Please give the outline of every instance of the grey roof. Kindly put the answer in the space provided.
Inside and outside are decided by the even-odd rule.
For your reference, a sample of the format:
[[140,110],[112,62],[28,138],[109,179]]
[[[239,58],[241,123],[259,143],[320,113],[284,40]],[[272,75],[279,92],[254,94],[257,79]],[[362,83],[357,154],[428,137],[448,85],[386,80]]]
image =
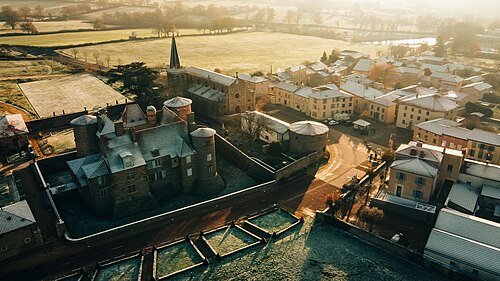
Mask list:
[[350,97],[352,96],[348,93],[344,91],[339,91],[337,88],[336,90],[330,89],[326,89],[328,90],[315,91],[310,95],[312,98],[319,99],[327,99],[339,97]]
[[145,161],[148,161],[159,157],[170,156],[171,158],[178,157],[182,157],[195,154],[195,151],[191,148],[191,144],[189,140],[187,126],[186,122],[180,121],[155,127],[138,132],[137,137],[137,142],[140,148],[140,150]]
[[[477,217],[472,215],[468,215],[452,209],[442,208],[438,216],[434,227],[441,230],[458,235],[465,238],[481,243],[489,245],[493,247],[500,248],[500,224],[495,222]],[[496,262],[500,262],[500,258],[499,260]]]
[[147,124],[147,120],[145,115],[144,113],[138,104],[130,104],[132,105],[127,105],[124,110],[121,118],[124,124],[125,129],[126,128],[130,128]]
[[100,153],[95,154],[73,160],[67,162],[68,165],[73,174],[75,175],[80,186],[87,186],[87,179],[89,179],[109,174],[106,164]]
[[468,97],[469,95],[464,93],[452,91],[446,92],[443,96],[450,99],[454,101],[460,101]]
[[357,63],[353,69],[353,71],[361,71],[368,72],[374,64],[375,64],[373,60],[369,59],[360,59],[358,63]]
[[212,137],[216,134],[216,131],[213,129],[209,128],[199,128],[189,134],[193,137],[203,138]]
[[323,70],[328,67],[327,65],[319,61],[315,63],[309,65],[308,67],[315,71],[319,71]]
[[115,125],[113,121],[110,118],[103,114],[102,114],[97,118],[101,118],[102,126],[101,130],[97,130],[99,131],[95,134],[99,137],[103,136],[107,136],[111,137],[115,132]]
[[469,137],[470,140],[476,141],[489,144],[496,146],[500,146],[500,135],[492,132],[486,131],[480,129],[474,128],[471,133]]
[[482,188],[481,195],[482,196],[498,199],[500,199],[500,186],[494,186],[485,184]]
[[287,73],[288,72],[283,71],[281,72],[277,72],[276,74],[278,77],[279,78],[282,80],[288,80],[292,79],[292,76]]
[[344,84],[340,86],[341,90],[343,90],[347,92],[356,96],[370,100],[375,99],[381,97],[385,95],[382,91],[369,87],[353,81],[348,81]]
[[325,134],[329,132],[329,128],[325,125],[317,122],[311,121],[300,121],[294,123],[289,126],[289,130],[297,134],[313,136]]
[[478,82],[467,85],[462,87],[462,89],[471,88],[473,88],[477,90],[478,91],[482,91],[493,88],[491,87],[493,86],[485,82],[480,81],[482,82]]
[[446,135],[455,137],[460,139],[467,140],[470,134],[470,130],[463,128],[459,127],[460,123],[447,119],[441,118],[437,118],[439,119],[434,119],[416,124],[415,127],[431,132],[437,135]]
[[193,83],[189,87],[187,91],[190,93],[209,100],[215,101],[219,101],[224,99],[226,95],[225,93],[208,87]]
[[462,165],[462,169],[461,173],[462,173],[482,178],[491,180],[493,181],[500,182],[500,166],[485,163],[485,162],[476,161],[468,159],[464,159],[464,164]]
[[28,134],[29,132],[23,119],[21,114],[12,114],[10,115],[0,116],[0,137],[2,137],[9,136],[9,137],[13,136],[17,134]]
[[[105,144],[105,157],[107,161],[111,173],[115,173],[135,167],[142,166],[146,164],[139,147],[138,144],[133,142],[129,134],[125,134],[120,136],[109,139]],[[133,163],[132,167],[124,168],[122,157],[124,154],[128,154],[132,155]]]
[[353,124],[364,127],[366,127],[370,125],[371,125],[371,123],[362,119],[359,119],[355,121],[354,120]]
[[280,134],[282,134],[286,133],[289,129],[290,124],[284,121],[269,115],[256,111],[247,111],[240,116],[247,119],[248,119],[250,115],[257,115],[262,117],[266,119],[267,120],[266,124],[266,128],[268,128]]
[[274,85],[274,87],[288,91],[293,93],[294,92],[298,89],[298,87],[290,83],[286,82],[279,82],[278,84]]
[[425,161],[418,158],[412,158],[408,159],[395,160],[390,167],[399,170],[428,177],[435,177],[438,171],[437,167],[432,166]]
[[164,102],[163,105],[169,107],[169,108],[173,108],[184,107],[192,104],[192,102],[190,99],[182,97],[177,96],[175,97],[170,99]]
[[229,76],[219,73],[201,68],[195,67],[187,67],[186,70],[187,73],[193,76],[199,77],[201,78],[210,80],[223,85],[228,86],[232,85],[237,79],[233,77]]
[[430,111],[439,112],[447,112],[451,110],[455,109],[459,107],[455,102],[447,98],[438,95],[432,94],[428,95],[415,97],[409,99],[405,99],[402,103],[426,109]]
[[460,77],[456,75],[450,75],[452,76],[448,76],[442,79],[444,81],[455,83],[459,83],[463,81],[463,78]]
[[310,98],[308,97],[313,94],[313,89],[310,87],[306,86],[301,88],[296,91],[295,92],[296,95],[306,98]]
[[419,74],[422,73],[423,70],[421,69],[410,67],[406,67],[402,66],[394,69],[396,72],[403,73]]
[[439,229],[434,228],[431,232],[424,250],[424,255],[432,258],[429,254],[434,254],[443,256],[445,260],[452,260],[461,262],[480,270],[484,269],[495,274],[500,277],[500,251],[497,247],[493,247]]
[[448,67],[445,65],[437,65],[429,64],[423,63],[420,68],[422,69],[426,69],[426,68],[432,71],[433,73],[438,72],[444,73],[448,71]]
[[291,67],[286,70],[288,70],[292,72],[295,72],[306,69],[307,67],[301,64],[300,65],[294,66]]
[[4,207],[0,208],[0,235],[34,224],[36,221],[26,200],[23,200]]
[[250,74],[238,74],[237,77],[242,80],[253,83],[260,83],[268,81],[268,79],[262,77],[249,75]]
[[70,121],[70,125],[77,126],[84,126],[94,124],[98,123],[97,122],[97,117],[92,115],[83,115],[81,116],[76,118]]
[[476,209],[477,202],[479,197],[479,190],[468,184],[457,182],[455,182],[452,187],[448,196],[446,206],[450,202],[472,213],[474,213]]

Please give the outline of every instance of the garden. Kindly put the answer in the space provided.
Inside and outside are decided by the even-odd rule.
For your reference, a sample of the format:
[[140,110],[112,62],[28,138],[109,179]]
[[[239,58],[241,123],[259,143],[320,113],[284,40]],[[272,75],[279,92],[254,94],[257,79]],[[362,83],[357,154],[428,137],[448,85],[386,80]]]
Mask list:
[[251,223],[264,230],[270,234],[282,232],[293,225],[299,221],[299,219],[287,212],[281,209],[276,210],[247,220]]
[[160,279],[164,278],[182,270],[184,270],[195,267],[203,263],[203,258],[194,247],[189,240],[181,240],[183,241],[176,242],[157,249],[156,254],[155,262],[156,268],[155,276]]
[[238,227],[234,226],[230,226],[222,228],[203,234],[208,243],[220,256],[224,256],[246,248],[250,246],[254,245],[260,242],[260,239],[256,236]]

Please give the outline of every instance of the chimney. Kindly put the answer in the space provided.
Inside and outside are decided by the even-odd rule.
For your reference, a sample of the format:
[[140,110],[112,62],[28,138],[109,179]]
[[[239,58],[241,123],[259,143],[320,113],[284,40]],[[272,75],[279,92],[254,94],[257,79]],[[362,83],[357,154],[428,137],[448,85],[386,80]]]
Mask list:
[[119,120],[114,122],[115,128],[115,132],[117,136],[121,136],[124,135],[125,131],[124,130],[124,125],[122,120],[121,119]]
[[237,72],[236,71],[235,78],[238,78],[239,73]]
[[412,156],[416,156],[417,152],[418,151],[414,148],[411,148],[410,151],[410,155]]
[[422,147],[423,145],[424,144],[420,141],[419,140],[416,144],[417,147]]
[[425,156],[425,152],[424,151],[420,151],[419,156],[419,158],[424,158]]

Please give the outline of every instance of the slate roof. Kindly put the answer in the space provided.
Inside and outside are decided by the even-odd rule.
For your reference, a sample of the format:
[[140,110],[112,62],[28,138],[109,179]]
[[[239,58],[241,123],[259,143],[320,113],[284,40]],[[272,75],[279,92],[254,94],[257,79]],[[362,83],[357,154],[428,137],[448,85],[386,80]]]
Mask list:
[[357,71],[368,72],[374,64],[374,61],[370,59],[360,59],[358,63],[357,63],[353,69],[353,71]]
[[319,71],[323,70],[328,67],[327,65],[319,61],[315,63],[309,65],[308,67],[315,71]]
[[500,199],[500,186],[495,186],[484,184],[481,191],[481,196],[489,197],[491,198]]
[[233,77],[229,76],[219,73],[201,68],[195,67],[186,67],[186,72],[190,75],[210,80],[223,85],[228,86],[232,85],[237,79]]
[[460,77],[456,75],[453,75],[445,77],[441,80],[444,81],[455,83],[459,83],[463,81],[463,78]]
[[83,187],[88,185],[86,179],[89,179],[109,174],[106,164],[100,153],[97,153],[84,157],[69,161],[67,163],[69,167],[72,172],[76,177],[79,185]]
[[288,70],[292,72],[295,72],[306,69],[307,67],[301,64],[300,65],[294,66],[291,67],[286,70]]
[[278,84],[274,85],[274,87],[294,93],[292,92],[295,92],[298,88],[298,87],[290,83],[286,82],[279,82]]
[[329,129],[326,125],[317,122],[311,121],[301,121],[293,123],[289,126],[289,130],[297,134],[302,135],[314,136],[328,133]]
[[301,88],[296,91],[295,92],[296,95],[307,98],[313,94],[313,89],[310,87],[306,86]]
[[23,119],[21,114],[12,114],[10,115],[0,116],[0,137],[9,137],[13,136],[17,134],[28,134],[29,132]]
[[280,134],[282,134],[286,133],[289,129],[290,124],[284,121],[269,115],[256,111],[248,111],[244,113],[243,112],[242,117],[247,119],[251,115],[258,115],[263,117],[267,119],[266,127]]
[[313,88],[313,92],[310,96],[313,98],[323,100],[323,99],[327,99],[339,97],[350,97],[352,96],[348,93],[344,91],[334,90],[330,89],[318,91],[314,91],[314,89]]
[[436,112],[447,112],[451,110],[455,109],[459,107],[456,103],[449,99],[438,95],[432,94],[430,95],[420,96],[416,97],[416,96],[412,98],[403,100],[402,103],[414,106]]
[[[141,154],[141,151],[137,143],[134,143],[128,133],[106,141],[105,146],[106,146],[105,153],[108,165],[111,173],[114,173],[129,169],[129,168],[141,166],[146,164],[145,160]],[[133,161],[133,166],[125,168],[123,164],[122,156],[124,153],[131,154]]]
[[81,116],[76,118],[70,121],[70,125],[75,126],[84,126],[94,124],[98,123],[97,122],[97,117],[92,115],[83,115]]
[[190,133],[191,136],[201,138],[213,137],[216,133],[217,132],[213,129],[209,128],[199,128],[194,131]]
[[156,158],[163,157],[168,155],[172,158],[177,157],[183,157],[189,155],[194,155],[195,151],[191,147],[191,143],[189,139],[187,127],[185,122],[180,121],[155,127],[138,132],[137,137],[137,144],[138,144],[143,157],[146,162]]
[[470,140],[476,141],[496,146],[500,146],[500,135],[492,132],[486,131],[480,129],[474,128],[471,133],[469,137]]
[[277,72],[276,75],[277,75],[279,79],[284,80],[288,80],[292,79],[292,76],[287,73],[288,72],[282,71],[284,72]]
[[433,74],[437,72],[444,73],[448,71],[448,67],[445,65],[439,65],[427,64],[425,63],[420,66],[420,69],[428,69],[432,71],[433,73]]
[[102,122],[102,127],[101,129],[97,131],[96,135],[99,137],[103,136],[107,136],[111,137],[115,132],[115,125],[113,121],[110,118],[103,114],[102,114],[97,118],[101,118]]
[[466,140],[470,134],[470,130],[463,128],[459,128],[460,123],[456,122],[452,120],[441,118],[437,118],[439,119],[434,119],[416,124],[415,127],[431,132],[437,135],[443,135],[443,134],[455,137]]
[[463,164],[461,173],[483,178],[498,182],[500,182],[500,166],[485,163],[485,162],[476,161],[468,159],[465,159]]
[[450,202],[472,213],[474,213],[476,209],[477,202],[479,197],[479,190],[468,184],[458,182],[454,182],[448,196],[446,206]]
[[478,91],[482,91],[487,90],[492,88],[492,85],[489,84],[485,82],[476,82],[462,87],[462,89],[473,88]]
[[253,83],[261,83],[269,80],[267,79],[262,77],[249,75],[250,74],[238,74],[237,77],[242,80]]
[[399,73],[405,73],[418,74],[422,73],[422,69],[414,68],[410,67],[406,67],[400,66],[402,67],[397,67],[393,70]]
[[190,93],[203,98],[213,101],[219,101],[224,99],[226,95],[225,93],[208,87],[193,83],[189,86],[187,91]]
[[417,158],[406,159],[396,160],[392,163],[391,168],[395,168],[398,170],[420,175],[428,177],[433,177],[437,175],[438,169],[432,166],[425,161],[421,159]]
[[26,200],[23,200],[4,207],[0,208],[0,235],[34,224],[36,221],[30,208]]
[[184,107],[192,104],[192,102],[190,99],[182,97],[177,96],[166,101],[162,104],[170,108],[175,108]]

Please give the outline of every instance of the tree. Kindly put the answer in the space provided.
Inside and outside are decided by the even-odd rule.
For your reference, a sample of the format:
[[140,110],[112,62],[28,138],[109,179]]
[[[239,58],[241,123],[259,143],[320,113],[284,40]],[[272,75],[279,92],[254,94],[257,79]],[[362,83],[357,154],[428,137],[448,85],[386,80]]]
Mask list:
[[436,43],[433,50],[436,56],[438,57],[442,57],[444,56],[446,52],[446,48],[444,39],[442,36],[438,36],[436,39]]
[[30,33],[34,34],[39,32],[38,31],[34,24],[31,22],[25,22],[20,24],[21,30],[24,32]]
[[105,56],[105,60],[107,64],[108,69],[110,66],[110,64],[111,58],[109,54],[106,54]]
[[294,11],[290,10],[288,10],[284,20],[285,20],[286,23],[289,24],[294,20],[296,13]]
[[373,228],[373,226],[383,221],[384,215],[383,211],[375,207],[370,208],[362,206],[358,211],[358,215],[359,219],[365,222],[368,226],[370,232],[372,232]]
[[135,101],[144,109],[149,105],[153,105],[158,106],[160,94],[156,88],[155,81],[157,77],[157,72],[147,67],[144,62],[133,62],[126,65],[120,65],[108,72],[112,76],[108,83],[112,84],[116,82],[121,82],[120,90],[125,93],[135,96]]
[[4,25],[7,27],[9,27],[14,30],[21,20],[21,17],[18,12],[14,10],[9,6],[3,6],[2,9],[2,16],[5,22]]
[[385,161],[387,166],[391,164],[394,160],[395,159],[395,155],[392,149],[388,148],[389,149],[386,149],[382,152],[381,161]]
[[104,28],[105,28],[105,26],[102,20],[103,19],[96,19],[93,23],[93,28],[96,30],[100,30]]
[[313,22],[317,25],[319,25],[324,22],[323,21],[322,15],[318,12],[317,12],[313,14]]
[[407,46],[397,45],[392,45],[388,48],[390,49],[390,54],[397,59],[400,59],[404,57],[408,53],[409,49]]
[[261,115],[256,113],[250,112],[246,112],[242,114],[244,124],[242,124],[241,129],[244,135],[245,135],[253,141],[255,141],[259,139],[261,131],[268,125],[269,121],[268,119]]
[[273,21],[276,14],[275,10],[272,8],[268,8],[266,11],[266,20],[267,22],[271,22]]
[[467,113],[479,112],[483,114],[484,114],[484,116],[488,118],[492,116],[493,115],[493,111],[489,108],[486,107],[479,104],[469,102],[465,104],[465,109]]
[[70,50],[70,51],[73,55],[75,60],[76,58],[77,60],[77,54],[79,53],[79,49],[75,48],[71,49]]
[[328,62],[328,57],[326,53],[326,52],[325,50],[320,60],[321,62],[326,63]]
[[337,61],[340,57],[339,58],[340,51],[337,49],[333,49],[330,55],[329,54],[328,63],[331,64]]
[[88,60],[88,52],[85,48],[82,53],[84,57],[85,62],[89,61]]
[[37,5],[35,8],[35,17],[40,18],[42,18],[44,13],[44,7],[41,5]]
[[254,20],[261,21],[266,17],[266,10],[264,9],[259,9],[255,15],[253,17]]
[[368,78],[377,82],[379,82],[383,84],[388,84],[394,82],[393,76],[394,66],[390,64],[384,63],[377,63],[370,69],[369,73]]
[[100,54],[96,52],[91,55],[94,57],[94,58],[96,62],[97,65],[98,63],[98,59],[100,55]]
[[26,21],[29,16],[31,16],[31,8],[24,6],[20,8],[19,9],[19,13],[20,17],[21,17]]

